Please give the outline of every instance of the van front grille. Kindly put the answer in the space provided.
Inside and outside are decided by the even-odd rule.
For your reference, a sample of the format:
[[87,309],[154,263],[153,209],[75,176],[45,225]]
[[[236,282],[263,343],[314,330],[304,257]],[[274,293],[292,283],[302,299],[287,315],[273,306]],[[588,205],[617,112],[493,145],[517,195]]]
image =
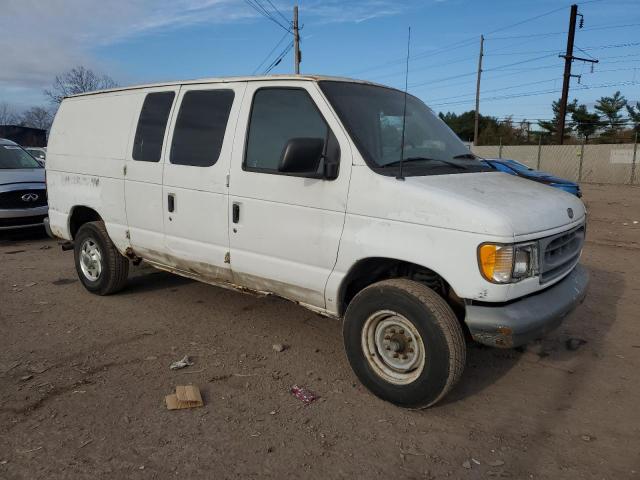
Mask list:
[[549,237],[544,238],[540,240],[540,283],[544,284],[558,277],[571,270],[577,264],[583,245],[585,237],[585,227],[582,225],[571,230]]

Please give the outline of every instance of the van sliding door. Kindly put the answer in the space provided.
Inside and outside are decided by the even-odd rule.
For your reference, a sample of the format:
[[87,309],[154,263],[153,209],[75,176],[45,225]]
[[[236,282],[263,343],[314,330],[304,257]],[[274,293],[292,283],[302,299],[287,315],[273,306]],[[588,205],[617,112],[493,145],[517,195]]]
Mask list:
[[177,110],[172,123],[170,135],[172,145],[166,150],[163,180],[163,195],[164,239],[168,262],[171,266],[188,274],[200,276],[207,280],[232,281],[228,257],[229,246],[228,227],[228,195],[227,180],[239,107],[245,87],[245,83],[215,83],[183,86],[180,91]]

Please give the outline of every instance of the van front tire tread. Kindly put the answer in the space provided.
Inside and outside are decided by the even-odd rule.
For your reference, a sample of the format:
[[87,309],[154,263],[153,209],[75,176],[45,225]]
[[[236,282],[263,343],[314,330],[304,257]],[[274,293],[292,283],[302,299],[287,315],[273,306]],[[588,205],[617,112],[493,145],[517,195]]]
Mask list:
[[[355,296],[348,306],[343,326],[344,340],[348,358],[354,371],[362,383],[378,397],[400,406],[416,409],[427,408],[437,403],[446,395],[462,376],[466,360],[466,345],[461,325],[451,308],[439,294],[425,285],[408,279],[399,278],[378,282],[364,289]],[[394,310],[403,315],[415,325],[423,338],[430,363],[415,381],[406,385],[397,385],[387,382],[373,371],[364,355],[361,344],[362,329],[368,317],[377,310],[382,309]]]

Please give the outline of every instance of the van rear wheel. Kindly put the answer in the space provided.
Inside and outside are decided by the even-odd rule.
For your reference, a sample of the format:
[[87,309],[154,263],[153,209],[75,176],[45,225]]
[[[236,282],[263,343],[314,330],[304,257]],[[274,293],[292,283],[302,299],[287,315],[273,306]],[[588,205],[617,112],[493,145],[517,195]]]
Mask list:
[[347,355],[352,368],[359,379],[372,393],[389,402],[408,408],[425,408],[433,405],[445,396],[460,378],[465,365],[466,347],[462,329],[455,315],[447,303],[434,291],[422,284],[406,279],[393,279],[379,282],[360,291],[350,303],[346,313],[343,328],[344,341]]
[[108,295],[119,291],[126,285],[129,266],[129,260],[118,252],[108,234],[102,221],[85,223],[81,226],[74,240],[74,256],[77,273],[80,280],[86,289],[93,293],[100,295]]

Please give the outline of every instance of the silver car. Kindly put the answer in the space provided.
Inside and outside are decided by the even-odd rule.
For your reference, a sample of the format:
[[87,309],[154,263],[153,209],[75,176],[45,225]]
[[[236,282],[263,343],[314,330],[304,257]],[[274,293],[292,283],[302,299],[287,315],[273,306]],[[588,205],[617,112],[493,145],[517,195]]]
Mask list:
[[44,164],[46,160],[46,147],[22,147],[37,160],[42,164]]
[[38,226],[43,225],[48,212],[45,177],[45,170],[42,165],[21,147],[12,141],[0,138],[0,230],[5,230]]

